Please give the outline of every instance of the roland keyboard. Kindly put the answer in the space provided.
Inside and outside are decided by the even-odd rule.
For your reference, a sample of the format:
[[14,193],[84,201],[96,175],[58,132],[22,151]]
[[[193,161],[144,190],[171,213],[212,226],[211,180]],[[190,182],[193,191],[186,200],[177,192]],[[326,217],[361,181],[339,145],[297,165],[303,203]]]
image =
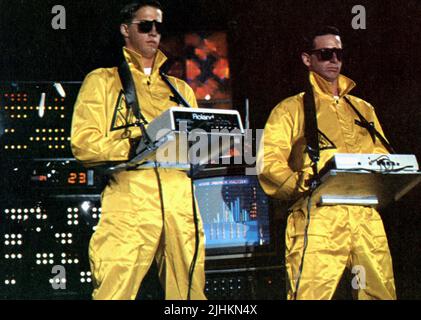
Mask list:
[[320,172],[320,177],[321,183],[314,191],[312,195],[312,202],[318,205],[349,205],[370,206],[378,208],[384,207],[393,201],[397,201],[417,185],[421,182],[421,174],[417,160],[415,155],[389,154],[335,154],[332,158]]
[[418,162],[415,155],[409,154],[352,154],[338,153],[331,158],[325,166],[324,171],[332,169],[343,170],[356,170],[365,171],[384,172],[388,171],[403,172],[415,172],[419,170]]
[[[197,165],[201,165],[209,163],[222,156],[236,143],[241,143],[244,135],[244,130],[239,112],[235,110],[228,110],[197,108],[171,107],[156,118],[146,126],[146,132],[149,139],[143,137],[136,149],[136,156],[128,162],[114,167],[110,168],[110,172],[137,168],[137,169],[155,166],[185,170],[189,169],[191,164]],[[206,142],[205,148],[200,149],[198,154],[192,155],[190,147],[197,140]],[[208,150],[203,153],[204,149]]]

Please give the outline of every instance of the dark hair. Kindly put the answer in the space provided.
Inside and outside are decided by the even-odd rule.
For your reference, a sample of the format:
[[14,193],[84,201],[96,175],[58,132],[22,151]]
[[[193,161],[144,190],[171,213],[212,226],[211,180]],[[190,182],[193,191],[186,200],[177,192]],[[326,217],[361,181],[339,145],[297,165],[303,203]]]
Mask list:
[[128,23],[132,21],[135,16],[135,13],[141,8],[146,6],[150,6],[159,9],[163,11],[162,7],[159,1],[153,0],[140,0],[128,4],[124,6],[120,12],[120,24],[124,23]]
[[340,33],[339,29],[333,26],[321,26],[323,27],[317,29],[313,29],[308,35],[303,37],[303,41],[302,50],[304,52],[308,52],[314,49],[314,40],[317,36],[321,36],[330,34],[334,35],[341,36]]

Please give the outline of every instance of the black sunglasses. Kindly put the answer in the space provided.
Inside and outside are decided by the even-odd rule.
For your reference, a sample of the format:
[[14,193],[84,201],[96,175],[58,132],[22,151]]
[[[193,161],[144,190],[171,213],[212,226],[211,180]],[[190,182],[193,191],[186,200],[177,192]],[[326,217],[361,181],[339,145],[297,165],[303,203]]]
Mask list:
[[148,20],[142,20],[144,21],[132,22],[129,24],[137,24],[138,26],[138,32],[141,33],[150,33],[153,28],[154,23],[157,33],[162,34],[163,30],[163,23],[155,20],[150,21]]
[[342,61],[343,55],[343,49],[337,48],[320,48],[322,49],[317,49],[309,51],[310,54],[316,54],[317,58],[321,61],[329,61],[333,58],[333,54],[335,54],[338,61]]

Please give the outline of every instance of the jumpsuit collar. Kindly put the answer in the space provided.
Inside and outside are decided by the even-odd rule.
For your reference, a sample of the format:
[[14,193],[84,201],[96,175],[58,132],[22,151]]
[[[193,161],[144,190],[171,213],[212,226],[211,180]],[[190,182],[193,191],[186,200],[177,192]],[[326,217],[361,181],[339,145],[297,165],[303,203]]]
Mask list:
[[[314,89],[317,94],[333,96],[332,88],[332,84],[314,72],[310,71],[310,82]],[[344,75],[340,74],[338,78],[339,90],[339,96],[340,98],[344,96],[350,92],[356,85],[354,81]]]
[[[127,48],[128,47],[123,47],[123,53],[125,58],[129,65],[129,66],[133,66],[135,68],[140,72],[145,75],[142,60],[142,55],[134,51]],[[153,68],[151,74],[153,74],[157,72],[162,65],[166,62],[167,58],[164,53],[160,50],[158,49],[156,54],[154,63]]]

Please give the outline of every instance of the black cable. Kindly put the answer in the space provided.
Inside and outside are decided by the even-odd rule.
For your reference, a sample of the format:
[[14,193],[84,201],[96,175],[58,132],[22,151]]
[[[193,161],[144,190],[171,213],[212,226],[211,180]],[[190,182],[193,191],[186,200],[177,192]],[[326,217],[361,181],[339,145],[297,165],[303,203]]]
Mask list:
[[[187,300],[191,300],[191,290],[193,275],[197,260],[198,255],[198,251],[200,240],[199,235],[198,216],[195,201],[194,186],[193,179],[191,179],[192,206],[193,208],[193,217],[195,229],[195,246],[193,258],[189,270],[189,280]],[[157,178],[159,193],[161,205],[161,209],[163,225],[163,233],[165,233],[165,210],[163,196],[163,192],[161,180],[158,170],[158,166],[156,161],[154,161],[154,171]],[[165,239],[165,234],[163,238]]]
[[[159,194],[161,205],[161,212],[163,224],[162,232],[162,236],[161,236],[160,240],[161,242],[163,238],[165,242],[165,210],[163,196],[163,190],[160,176],[158,170],[158,166],[156,161],[154,161],[154,170],[157,180],[159,192]],[[165,285],[165,289],[166,291],[166,287]]]
[[192,285],[193,275],[197,260],[199,244],[200,240],[199,235],[198,216],[196,207],[195,202],[194,183],[193,180],[193,168],[191,164],[190,169],[191,173],[191,179],[190,177],[191,183],[192,204],[193,210],[193,217],[195,229],[195,246],[193,258],[189,269],[189,280],[188,291],[187,300],[191,300],[191,289]]
[[304,237],[303,252],[300,263],[298,276],[296,282],[295,290],[294,295],[294,300],[297,300],[298,291],[304,265],[304,259],[308,243],[308,230],[310,222],[310,218],[311,204],[312,194],[314,190],[311,190],[311,191],[308,198],[307,209],[307,215],[306,224],[304,232]]
[[158,166],[156,161],[154,161],[154,171],[157,178],[159,193],[161,205],[161,211],[163,220],[165,216],[164,200],[163,199],[163,190],[160,176],[158,170]]

